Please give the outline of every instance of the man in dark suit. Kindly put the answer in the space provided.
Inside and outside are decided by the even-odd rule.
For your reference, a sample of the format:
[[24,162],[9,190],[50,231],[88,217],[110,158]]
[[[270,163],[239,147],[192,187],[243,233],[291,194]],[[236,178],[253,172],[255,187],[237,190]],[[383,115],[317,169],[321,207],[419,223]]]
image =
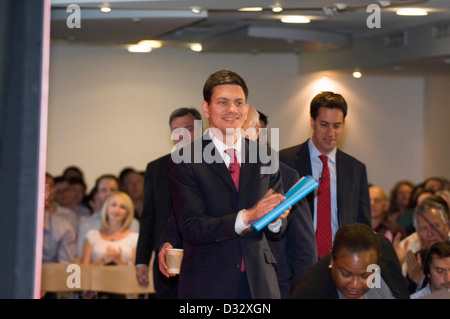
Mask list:
[[[153,251],[155,251],[155,257],[153,271],[153,280],[156,292],[155,297],[167,299],[176,298],[178,277],[168,278],[162,276],[158,269],[158,243],[163,229],[172,213],[172,208],[169,171],[169,165],[171,158],[170,153],[147,164],[145,175],[144,194],[144,202],[143,209],[140,221],[140,230],[136,253],[136,273],[139,284],[147,286],[149,283],[148,277],[149,269],[149,265]],[[201,120],[201,115],[198,110],[191,108],[181,108],[173,111],[170,116],[169,123],[175,145],[180,148],[194,139],[194,129],[196,120]],[[182,139],[183,135],[190,138]]]
[[[256,142],[243,138],[240,130],[248,114],[248,91],[245,81],[237,74],[230,71],[222,70],[211,75],[204,84],[202,108],[203,116],[209,119],[211,128],[204,134],[203,138],[182,149],[177,156],[172,156],[171,170],[173,207],[178,227],[183,239],[184,254],[179,277],[178,298],[212,298],[216,299],[253,298],[281,298],[276,273],[276,261],[267,242],[266,235],[275,238],[283,236],[287,222],[289,209],[260,231],[252,229],[251,223],[267,214],[284,199],[280,171],[272,167],[274,156],[271,162],[264,164],[256,155],[262,146]],[[235,170],[240,173],[238,178],[233,174]]]
[[[401,271],[401,267],[395,251],[392,245],[386,237],[373,231],[369,226],[358,223],[350,223],[341,227],[336,234],[336,239],[333,245],[332,252],[322,258],[301,277],[292,293],[292,299],[388,299],[409,299],[408,284]],[[379,266],[379,273],[375,270],[374,266]],[[375,285],[370,288],[368,284]]]
[[[311,176],[319,180],[323,165],[318,155],[327,155],[330,172],[331,218],[331,227],[332,239],[324,250],[329,253],[335,234],[339,227],[349,223],[358,222],[371,226],[370,202],[366,168],[364,164],[355,158],[337,148],[344,129],[345,119],[347,112],[347,104],[344,98],[339,94],[327,91],[317,94],[311,102],[310,111],[310,124],[314,134],[304,143],[280,151],[280,161],[297,170],[301,176]],[[307,196],[314,223],[314,228],[317,232],[317,190]],[[322,257],[319,252],[319,258]]]
[[[290,297],[291,292],[297,281],[305,271],[317,262],[317,249],[311,213],[306,198],[304,198],[291,208],[289,223],[286,230],[285,235],[281,240],[269,240],[268,242],[277,261],[277,276],[281,294],[281,298],[286,299]],[[250,105],[247,119],[243,128],[245,130],[244,134],[250,139],[255,139],[262,143],[269,142],[263,138],[267,136],[263,129],[267,129],[268,117]],[[300,178],[298,172],[294,169],[281,162],[279,162],[283,187],[286,193]],[[264,131],[262,140],[258,137]]]

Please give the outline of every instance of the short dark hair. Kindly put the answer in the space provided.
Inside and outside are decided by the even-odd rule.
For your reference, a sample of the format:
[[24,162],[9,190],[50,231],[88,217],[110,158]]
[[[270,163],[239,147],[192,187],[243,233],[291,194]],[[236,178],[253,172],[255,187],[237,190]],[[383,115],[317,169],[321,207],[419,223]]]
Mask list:
[[96,179],[94,188],[98,189],[98,185],[101,180],[106,179],[111,179],[116,181],[118,187],[119,185],[120,187],[120,182],[117,176],[113,174],[103,174]]
[[203,88],[203,96],[205,101],[209,104],[211,101],[211,97],[213,93],[213,90],[216,86],[230,84],[237,85],[241,86],[244,92],[247,101],[248,95],[248,89],[246,84],[242,77],[236,73],[232,71],[226,70],[220,70],[210,75],[206,81]]
[[257,111],[259,114],[260,122],[263,122],[265,127],[267,127],[268,123],[268,119],[267,115],[266,115],[260,111],[258,109]]
[[343,112],[343,116],[345,120],[347,113],[347,104],[345,100],[342,95],[329,91],[322,91],[313,98],[310,104],[310,116],[315,120],[318,115],[319,109],[322,107],[333,109],[339,109]]
[[169,119],[169,124],[170,128],[171,126],[172,121],[176,118],[182,117],[188,114],[192,114],[194,116],[195,120],[202,120],[200,112],[196,109],[195,108],[191,108],[183,107],[184,108],[179,108],[173,111],[170,116]]
[[376,234],[372,228],[364,224],[360,223],[352,223],[341,226],[336,233],[332,249],[332,255],[335,260],[340,251],[347,250],[353,253],[357,253],[373,249],[376,251],[378,258],[380,255],[380,245]]
[[123,185],[124,180],[127,175],[131,173],[135,173],[140,174],[138,171],[131,167],[124,167],[119,174],[119,179],[120,185]]
[[441,242],[437,242],[430,247],[425,256],[423,264],[423,272],[426,277],[430,277],[431,263],[433,262],[433,258],[435,255],[440,257],[441,258],[445,258],[450,257],[450,242],[448,241],[445,241]]

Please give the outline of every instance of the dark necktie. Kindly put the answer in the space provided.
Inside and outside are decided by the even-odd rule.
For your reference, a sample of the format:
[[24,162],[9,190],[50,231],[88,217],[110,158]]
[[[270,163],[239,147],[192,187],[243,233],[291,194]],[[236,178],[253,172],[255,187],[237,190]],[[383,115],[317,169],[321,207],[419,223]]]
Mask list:
[[324,155],[319,156],[323,164],[323,168],[318,189],[317,212],[317,221],[316,238],[318,253],[318,257],[320,258],[327,254],[331,251],[332,243],[331,218],[331,211],[330,188],[330,174],[328,166],[328,157]]
[[229,155],[230,159],[229,170],[237,190],[239,191],[239,183],[240,171],[240,167],[239,163],[237,159],[236,153],[234,148],[230,148],[225,150],[225,152]]
[[[236,188],[239,192],[239,184],[240,170],[240,166],[237,159],[236,153],[234,148],[229,148],[231,149],[226,149],[225,152],[229,155],[230,159],[229,169],[230,173],[235,185]],[[240,269],[243,273],[245,270],[245,265],[243,257],[242,259]]]

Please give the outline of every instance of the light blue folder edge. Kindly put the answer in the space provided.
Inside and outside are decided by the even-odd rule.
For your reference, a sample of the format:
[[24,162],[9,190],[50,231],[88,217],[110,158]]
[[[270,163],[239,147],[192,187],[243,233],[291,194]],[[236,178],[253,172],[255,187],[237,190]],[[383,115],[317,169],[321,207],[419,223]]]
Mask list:
[[270,212],[252,224],[252,226],[255,230],[259,231],[269,224],[289,208],[296,204],[299,201],[319,186],[319,182],[310,176],[304,176],[294,185],[291,188],[285,195],[286,199],[277,206]]

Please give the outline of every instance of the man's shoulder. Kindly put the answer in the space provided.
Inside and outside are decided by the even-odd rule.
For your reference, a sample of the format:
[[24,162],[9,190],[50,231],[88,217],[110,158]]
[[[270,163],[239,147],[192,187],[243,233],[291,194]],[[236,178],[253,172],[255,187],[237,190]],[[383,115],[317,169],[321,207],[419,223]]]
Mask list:
[[307,146],[307,141],[304,142],[290,147],[288,147],[283,149],[279,151],[280,157],[290,157],[294,156]]
[[166,163],[169,163],[171,155],[171,152],[160,157],[149,162],[148,161],[147,168],[157,166],[159,166]]
[[340,160],[344,161],[353,165],[361,166],[365,166],[365,164],[361,161],[355,157],[339,149],[337,149],[336,158],[337,156],[336,161]]

